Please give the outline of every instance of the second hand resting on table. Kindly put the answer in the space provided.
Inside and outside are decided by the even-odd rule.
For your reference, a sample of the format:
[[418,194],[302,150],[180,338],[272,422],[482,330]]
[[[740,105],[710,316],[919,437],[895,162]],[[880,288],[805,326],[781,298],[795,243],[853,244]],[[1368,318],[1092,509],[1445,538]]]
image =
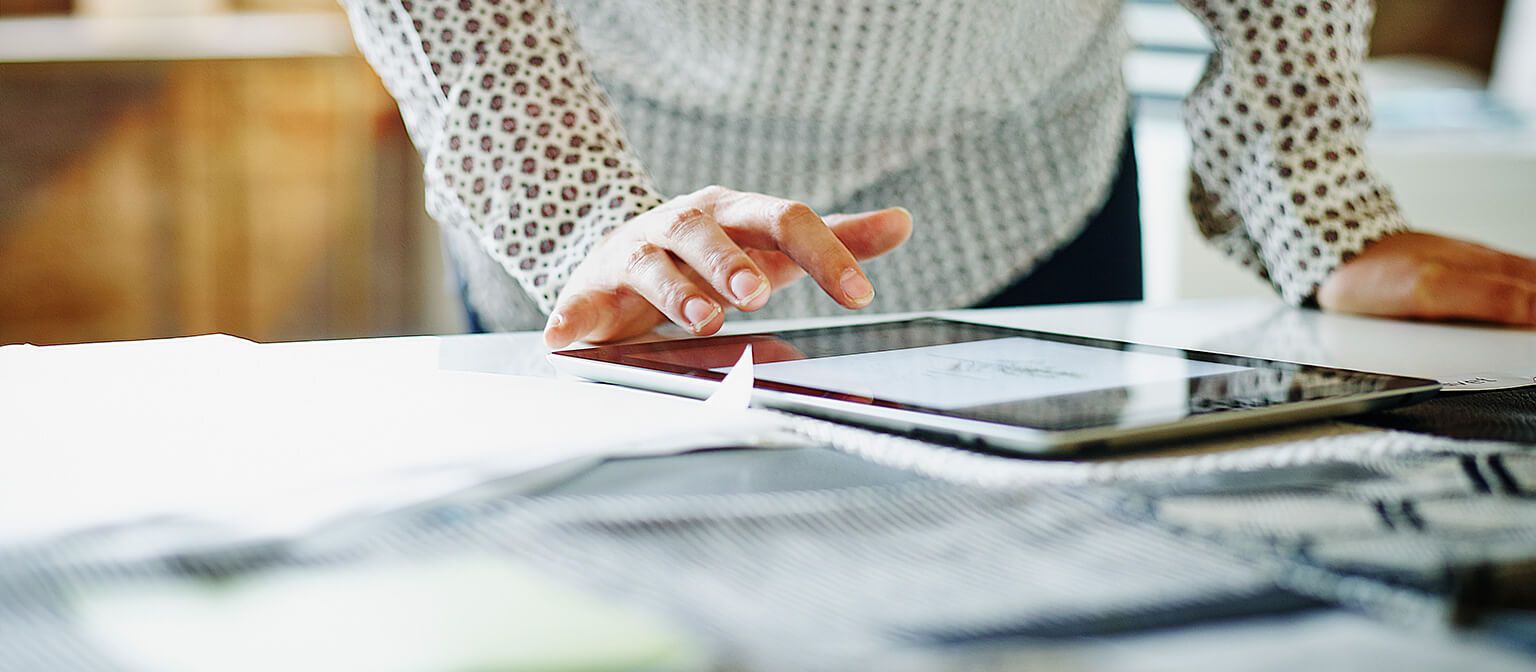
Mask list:
[[[914,222],[903,208],[820,217],[803,203],[712,186],[672,200],[621,225],[594,248],[572,276],[550,316],[544,334],[547,345],[559,349],[579,340],[606,342],[642,335],[667,319],[699,336],[718,332],[730,307],[749,312],[765,306],[773,290],[809,274],[833,300],[850,309],[864,308],[873,300],[875,291],[858,263],[895,249],[909,237]],[[1425,233],[1404,232],[1381,239],[1338,268],[1318,290],[1318,304],[1327,310],[1412,319],[1471,320],[1525,326],[1536,325],[1536,260],[1459,240]]]

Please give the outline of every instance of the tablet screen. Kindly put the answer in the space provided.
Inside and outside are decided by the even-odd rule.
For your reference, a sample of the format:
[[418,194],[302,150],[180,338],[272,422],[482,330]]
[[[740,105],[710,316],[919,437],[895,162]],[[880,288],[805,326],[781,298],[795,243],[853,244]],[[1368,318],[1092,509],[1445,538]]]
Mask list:
[[562,353],[575,356],[717,380],[730,370],[747,344],[753,345],[755,385],[760,388],[1054,431],[1177,420],[1184,417],[1413,386],[1423,381],[1264,360],[934,319],[615,346]]
[[952,410],[1116,388],[1136,386],[1244,371],[1248,368],[1154,354],[1113,350],[1021,337],[1008,337],[857,354],[766,363],[754,368],[754,375],[760,379],[943,410]]

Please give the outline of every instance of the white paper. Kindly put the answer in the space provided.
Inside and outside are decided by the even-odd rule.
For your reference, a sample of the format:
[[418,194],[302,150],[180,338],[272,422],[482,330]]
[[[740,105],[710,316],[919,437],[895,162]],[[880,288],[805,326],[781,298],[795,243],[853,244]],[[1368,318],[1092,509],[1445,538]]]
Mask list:
[[1013,337],[888,351],[760,364],[753,371],[755,378],[938,409],[956,409],[1133,385],[1172,381],[1245,370],[1239,367],[1146,353],[1117,351],[1021,337]]
[[706,400],[706,404],[724,409],[745,410],[750,406],[752,392],[754,385],[753,357],[751,344],[747,344],[736,364],[729,370],[716,391]]
[[755,436],[771,432],[774,421],[767,414],[707,407],[696,401],[619,388],[556,380],[435,370],[413,355],[410,364],[354,357],[330,366],[308,349],[261,345],[223,336],[57,347],[0,347],[0,546],[48,539],[62,534],[148,520],[181,521],[255,534],[289,534],[349,513],[385,510],[489,480],[545,468],[571,460],[661,454],[721,445],[752,445]]

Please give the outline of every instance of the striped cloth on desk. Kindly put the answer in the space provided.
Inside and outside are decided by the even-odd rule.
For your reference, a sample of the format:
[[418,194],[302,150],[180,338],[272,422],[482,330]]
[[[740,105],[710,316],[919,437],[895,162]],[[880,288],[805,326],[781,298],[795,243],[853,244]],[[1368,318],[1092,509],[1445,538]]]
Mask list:
[[[1052,484],[1110,486],[1136,517],[1183,536],[1209,540],[1228,550],[1279,557],[1296,567],[1320,568],[1470,602],[1456,605],[1463,610],[1486,600],[1488,607],[1523,595],[1524,606],[1536,606],[1528,585],[1536,585],[1536,446],[1499,442],[1454,440],[1404,432],[1365,431],[1338,425],[1304,431],[1325,436],[1241,450],[1224,449],[1227,440],[1209,442],[1217,449],[1195,455],[1087,462],[1013,460],[919,442],[811,419],[795,420],[802,433],[862,457],[943,480],[1005,490]],[[1379,605],[1323,586],[1296,585],[1291,587],[1328,601],[1353,605],[1401,621],[1435,616],[1436,610],[1410,614],[1395,597]]]
[[[506,509],[483,533],[485,539],[542,540],[520,551],[596,588],[648,601],[721,638],[740,656],[768,668],[824,663],[828,669],[911,663],[921,669],[968,665],[975,650],[959,645],[1002,638],[1038,642],[1326,603],[1350,607],[1407,627],[1443,628],[1459,613],[1519,598],[1536,554],[1536,503],[1524,496],[1536,486],[1536,455],[1508,444],[1470,443],[1374,431],[1219,456],[1137,460],[1108,465],[1019,462],[909,442],[928,456],[903,465],[970,485],[923,484],[847,491],[720,497],[567,500]],[[882,437],[862,443],[865,456],[891,457],[908,439]],[[1509,482],[1490,490],[1480,478],[1487,469],[1510,474]]]
[[710,635],[744,668],[954,669],[1030,655],[1043,642],[1326,603],[1339,604],[1413,627],[1438,627],[1480,602],[1519,601],[1536,551],[1536,452],[1511,444],[1458,441],[1390,432],[1357,432],[1210,455],[1136,459],[1102,463],[1030,462],[984,456],[809,420],[801,428],[809,436],[865,457],[925,472],[936,479],[862,487],[753,494],[507,497],[414,516],[363,533],[343,531],[274,553],[232,553],[126,562],[59,549],[50,557],[0,558],[0,579],[0,667],[14,669],[116,669],[70,628],[64,599],[80,586],[134,582],[168,575],[241,573],[269,566],[330,566],[380,557],[425,556],[488,550],[522,558],[602,592],[639,599]]

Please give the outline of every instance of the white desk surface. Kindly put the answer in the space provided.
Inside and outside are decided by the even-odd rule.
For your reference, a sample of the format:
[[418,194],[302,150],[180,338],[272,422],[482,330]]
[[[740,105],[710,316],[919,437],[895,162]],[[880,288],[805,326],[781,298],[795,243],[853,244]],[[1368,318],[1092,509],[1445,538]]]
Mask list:
[[[1331,315],[1290,309],[1269,300],[1187,302],[1169,305],[1109,304],[942,313],[951,316],[1003,325],[1294,360],[1320,364],[1433,377],[1482,371],[1536,368],[1536,330],[1419,324]],[[1321,610],[1155,631],[1088,642],[1065,643],[1040,661],[1043,669],[1119,670],[1256,669],[1437,669],[1530,670],[1536,661],[1469,635],[1404,630],[1343,611]],[[335,357],[375,357],[386,352],[403,366],[552,376],[539,333],[345,340],[302,344]],[[732,332],[817,325],[840,321],[818,319],[771,323],[735,320],[727,327]],[[843,320],[879,320],[890,316],[857,316]]]

